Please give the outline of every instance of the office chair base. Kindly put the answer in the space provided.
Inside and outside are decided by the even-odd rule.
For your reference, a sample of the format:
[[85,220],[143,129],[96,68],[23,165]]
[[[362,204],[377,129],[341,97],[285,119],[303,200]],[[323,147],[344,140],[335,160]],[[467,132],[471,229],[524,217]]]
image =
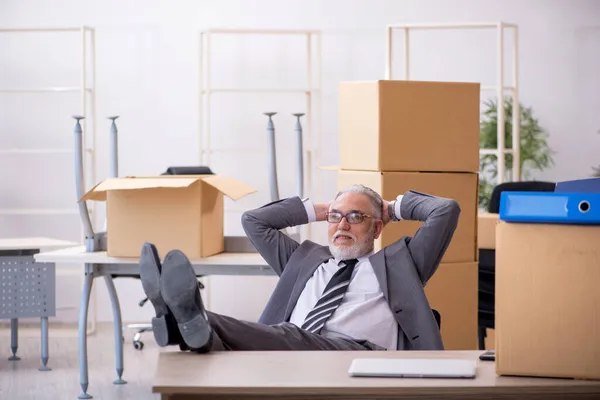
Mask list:
[[130,328],[131,329],[138,329],[138,331],[134,334],[133,341],[133,345],[136,350],[142,350],[144,346],[144,344],[141,339],[144,332],[148,332],[152,331],[152,325],[150,324],[133,324],[125,326],[124,329]]

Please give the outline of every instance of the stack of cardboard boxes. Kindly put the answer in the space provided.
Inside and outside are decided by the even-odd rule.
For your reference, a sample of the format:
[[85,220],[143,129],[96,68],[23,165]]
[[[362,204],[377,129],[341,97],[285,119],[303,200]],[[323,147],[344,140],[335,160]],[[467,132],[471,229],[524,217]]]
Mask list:
[[[438,270],[425,288],[431,306],[441,313],[441,331],[446,349],[477,349],[477,336],[478,277],[477,254],[477,222],[479,155],[480,84],[473,83],[400,81],[383,80],[366,82],[344,82],[340,84],[339,105],[340,165],[338,169],[338,188],[359,183],[369,186],[389,201],[410,189],[457,200],[462,210],[456,231]],[[406,235],[412,236],[423,223],[414,221],[402,221],[388,224],[376,244],[376,251]]]

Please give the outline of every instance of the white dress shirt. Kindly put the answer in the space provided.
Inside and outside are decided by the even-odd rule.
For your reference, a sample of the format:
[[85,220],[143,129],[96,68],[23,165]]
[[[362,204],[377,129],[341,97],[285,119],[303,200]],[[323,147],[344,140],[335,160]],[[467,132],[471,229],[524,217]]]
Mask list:
[[[340,305],[322,328],[321,334],[327,336],[338,336],[358,340],[365,340],[389,350],[397,350],[398,326],[393,314],[385,298],[371,264],[368,258],[374,253],[370,253],[359,258],[353,272],[351,281]],[[338,264],[340,260],[333,258],[320,265],[306,284],[290,317],[290,322],[301,327],[307,314],[311,311],[323,292],[328,282],[339,268]],[[316,221],[314,206],[309,199],[304,201],[310,223]],[[396,216],[400,217],[400,204],[402,196],[398,196],[395,206]]]

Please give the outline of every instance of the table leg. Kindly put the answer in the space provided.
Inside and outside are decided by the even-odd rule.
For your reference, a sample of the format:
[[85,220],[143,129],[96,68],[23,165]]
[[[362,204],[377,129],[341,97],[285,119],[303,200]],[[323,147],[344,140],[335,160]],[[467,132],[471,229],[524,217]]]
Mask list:
[[121,378],[124,370],[123,351],[123,334],[121,312],[118,297],[112,277],[109,275],[105,275],[105,281],[112,306],[114,326],[116,361],[116,365],[117,379],[112,383],[117,384],[126,384],[127,382]]
[[39,369],[39,371],[49,371],[52,369],[46,366],[49,358],[48,341],[48,317],[41,317],[41,357],[42,365]]
[[94,277],[93,268],[89,268],[86,264],[86,269],[84,283],[82,292],[78,322],[79,361],[80,371],[80,382],[82,393],[77,397],[80,399],[92,399],[91,395],[87,394],[88,384],[88,371],[87,348],[87,320],[90,296]]
[[11,346],[12,356],[7,359],[11,361],[16,361],[20,360],[20,357],[16,356],[17,351],[18,347],[18,319],[16,318],[12,318],[11,321],[10,325],[11,333]]

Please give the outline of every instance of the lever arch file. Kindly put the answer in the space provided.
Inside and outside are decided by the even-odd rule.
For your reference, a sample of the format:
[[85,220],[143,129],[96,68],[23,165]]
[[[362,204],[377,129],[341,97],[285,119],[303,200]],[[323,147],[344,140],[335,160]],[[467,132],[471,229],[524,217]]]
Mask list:
[[499,218],[504,221],[511,222],[546,223],[585,224],[600,224],[600,193],[539,192],[502,192],[500,200]]

